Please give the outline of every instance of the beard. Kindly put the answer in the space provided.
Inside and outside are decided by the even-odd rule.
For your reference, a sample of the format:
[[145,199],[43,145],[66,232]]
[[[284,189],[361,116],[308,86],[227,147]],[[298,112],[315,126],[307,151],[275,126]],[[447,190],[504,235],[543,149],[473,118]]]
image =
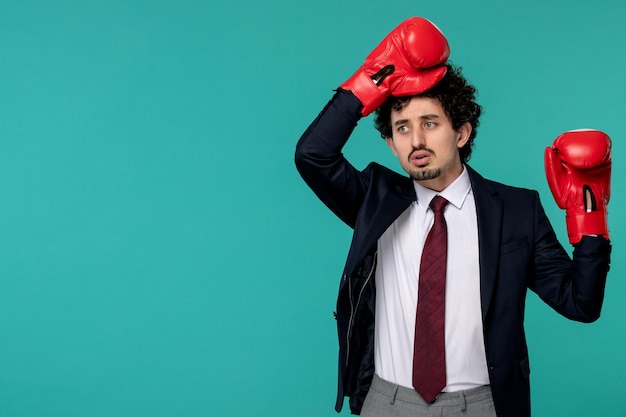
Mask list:
[[405,170],[413,180],[417,181],[421,181],[430,180],[439,177],[441,174],[441,169],[437,168],[427,169],[421,169],[420,170],[414,169]]

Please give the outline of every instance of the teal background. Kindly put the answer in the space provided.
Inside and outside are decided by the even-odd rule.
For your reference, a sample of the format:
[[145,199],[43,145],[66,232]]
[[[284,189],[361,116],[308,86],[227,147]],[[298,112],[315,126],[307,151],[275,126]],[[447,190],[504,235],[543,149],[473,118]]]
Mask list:
[[[519,2],[449,0],[445,2],[323,0],[300,2],[275,0],[214,2],[157,0],[27,1],[0,3],[0,417],[145,416],[334,416],[337,344],[332,310],[351,231],[324,208],[299,178],[292,161],[295,142],[341,82],[351,75],[387,32],[410,15],[423,15],[434,21],[449,38],[452,59],[478,88],[485,111],[471,165],[488,178],[538,190],[560,239],[568,247],[563,212],[555,206],[543,174],[543,150],[563,131],[585,127],[604,129],[614,140],[614,170],[610,222],[614,251],[602,319],[591,325],[568,322],[529,294],[526,323],[531,359],[534,416],[626,416],[623,398],[626,387],[623,247],[626,233],[624,177],[624,128],[626,3],[619,1],[534,0]],[[400,169],[368,119],[362,120],[345,152],[357,167],[363,167],[372,160]]]

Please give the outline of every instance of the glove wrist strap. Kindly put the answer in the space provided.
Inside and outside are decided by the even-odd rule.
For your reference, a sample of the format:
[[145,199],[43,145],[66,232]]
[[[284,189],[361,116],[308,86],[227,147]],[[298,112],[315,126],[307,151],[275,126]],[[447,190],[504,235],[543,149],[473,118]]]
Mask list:
[[362,114],[363,116],[367,116],[379,107],[386,99],[388,95],[388,89],[384,86],[377,86],[371,78],[362,68],[353,75],[353,76],[340,86],[340,88],[350,91],[358,98],[363,105]]
[[595,235],[602,236],[609,240],[608,220],[606,208],[601,208],[600,210],[589,212],[566,212],[566,224],[570,243],[573,244],[579,243],[583,236],[588,235]]

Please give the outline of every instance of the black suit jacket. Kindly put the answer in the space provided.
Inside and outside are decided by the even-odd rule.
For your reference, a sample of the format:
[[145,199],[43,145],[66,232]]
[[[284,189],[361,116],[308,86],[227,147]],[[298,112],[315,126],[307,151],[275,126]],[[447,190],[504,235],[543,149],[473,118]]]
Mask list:
[[[540,203],[538,192],[508,186],[484,179],[471,168],[467,166],[477,209],[482,313],[487,361],[496,411],[499,417],[530,416],[529,360],[524,330],[524,312],[527,289],[534,291],[557,312],[573,320],[588,322],[596,320],[600,315],[611,248],[608,241],[599,237],[586,237],[574,248],[573,261],[559,243]],[[412,180],[375,163],[360,171],[351,166],[340,151],[360,118],[360,102],[350,93],[339,91],[307,130],[297,144],[296,164],[302,176],[310,187],[327,206],[355,231],[341,281],[337,305],[337,319],[340,350],[338,395],[336,409],[341,410],[344,396],[350,397],[351,412],[358,414],[374,374],[373,349],[375,251],[379,237],[416,198]]]

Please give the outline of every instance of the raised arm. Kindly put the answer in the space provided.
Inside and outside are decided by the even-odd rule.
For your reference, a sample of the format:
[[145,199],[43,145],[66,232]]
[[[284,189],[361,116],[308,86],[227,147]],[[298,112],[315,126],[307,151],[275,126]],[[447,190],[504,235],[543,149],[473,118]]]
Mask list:
[[428,20],[420,17],[412,17],[403,22],[385,37],[381,43],[368,55],[363,65],[346,81],[340,87],[336,94],[304,133],[297,144],[295,159],[298,170],[305,181],[320,199],[343,221],[353,227],[362,201],[369,185],[367,176],[352,166],[343,156],[342,150],[361,117],[366,116],[379,107],[390,95],[403,96],[418,94],[429,89],[442,79],[446,72],[445,62],[449,55],[448,43],[441,31]]

